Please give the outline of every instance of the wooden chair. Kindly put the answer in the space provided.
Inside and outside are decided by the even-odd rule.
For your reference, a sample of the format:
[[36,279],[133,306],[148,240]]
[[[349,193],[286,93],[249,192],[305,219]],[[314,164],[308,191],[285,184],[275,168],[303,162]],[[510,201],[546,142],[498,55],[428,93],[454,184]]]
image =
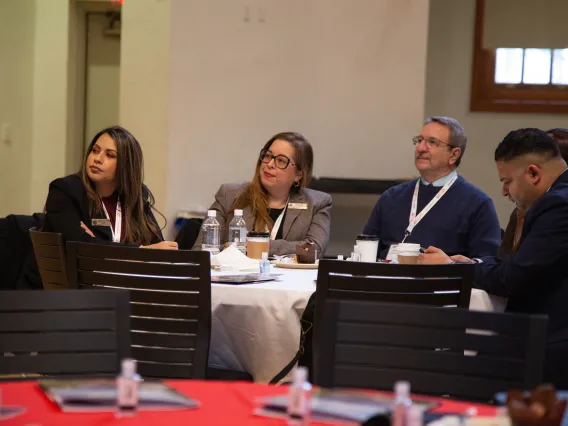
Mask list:
[[[315,297],[315,312],[313,338],[318,341],[317,336],[320,331],[320,323],[327,327],[323,319],[324,304],[328,299],[348,300],[372,300],[397,303],[407,303],[437,306],[450,306],[469,307],[474,275],[474,264],[428,265],[409,265],[378,263],[352,262],[322,259],[319,264]],[[326,354],[321,352],[320,348],[307,339],[306,351],[313,353],[313,366],[314,374],[318,364],[317,359]]]
[[66,260],[65,251],[65,246],[63,242],[62,235],[58,233],[36,231],[33,227],[30,232],[33,248],[44,290],[59,290],[67,288]]
[[210,254],[206,252],[190,251],[157,250],[123,246],[68,242],[67,246],[69,286],[84,288],[113,288],[130,290],[132,356],[137,359],[140,374],[147,377],[174,378],[206,378],[211,322]]
[[21,375],[25,373],[41,374],[51,376],[83,376],[116,375],[120,370],[121,359],[130,357],[129,310],[129,297],[127,291],[110,291],[90,292],[74,290],[65,290],[58,292],[48,292],[28,290],[2,292],[0,299],[0,375]]
[[[544,316],[480,312],[463,309],[448,309],[415,305],[344,300],[327,300],[323,320],[326,326],[318,336],[318,344],[327,355],[319,359],[320,364],[316,370],[316,384],[321,386],[391,390],[395,380],[410,381],[413,392],[489,401],[497,391],[505,391],[511,388],[530,389],[541,383],[545,352],[546,333],[548,319]],[[470,334],[466,329],[484,330],[485,334]],[[463,351],[478,351],[476,356],[467,355]],[[437,348],[452,348],[448,352]]]
[[410,265],[374,263],[350,262],[324,259],[319,262],[316,292],[316,306],[321,305],[328,299],[373,300],[400,303],[412,303],[436,306],[456,306],[465,308],[469,307],[474,275],[474,264],[428,265]]

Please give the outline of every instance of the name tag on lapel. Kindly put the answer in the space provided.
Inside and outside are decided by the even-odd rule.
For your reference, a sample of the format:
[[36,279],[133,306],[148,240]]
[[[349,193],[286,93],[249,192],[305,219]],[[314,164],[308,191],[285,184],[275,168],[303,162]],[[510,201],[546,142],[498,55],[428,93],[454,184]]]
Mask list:
[[106,219],[92,219],[92,226],[111,227],[111,222],[110,220],[105,218]]
[[308,208],[308,204],[306,203],[289,203],[288,205],[288,209],[307,210]]

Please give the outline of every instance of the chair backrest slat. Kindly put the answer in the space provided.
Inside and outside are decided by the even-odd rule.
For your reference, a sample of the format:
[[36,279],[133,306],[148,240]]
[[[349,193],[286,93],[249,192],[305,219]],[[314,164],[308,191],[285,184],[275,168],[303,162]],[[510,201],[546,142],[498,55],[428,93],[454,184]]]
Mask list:
[[29,231],[42,283],[45,290],[59,290],[67,288],[66,265],[66,261],[65,248],[61,234],[55,233],[38,231],[33,228]]
[[153,263],[141,261],[137,262],[127,261],[120,259],[110,259],[98,258],[80,257],[78,263],[78,268],[81,270],[93,271],[100,270],[107,272],[123,273],[128,274],[155,275],[157,276],[164,275],[179,277],[191,277],[199,274],[199,264],[191,264]]
[[208,358],[211,322],[210,254],[206,252],[158,250],[112,245],[103,245],[69,242],[67,246],[68,262],[67,270],[70,285],[85,289],[129,289],[130,293],[132,351],[138,362],[140,374],[147,377],[205,378]]
[[129,296],[127,291],[109,291],[91,292],[75,290],[63,290],[58,292],[26,291],[3,291],[0,301],[0,375],[28,373],[59,376],[80,375],[116,375],[120,370],[121,359],[131,356],[130,342],[129,305]]
[[89,271],[79,270],[78,279],[81,285],[101,286],[123,288],[133,288],[149,290],[160,289],[164,291],[195,291],[199,286],[199,282],[193,283],[199,279],[192,277],[173,279],[171,277],[151,275],[153,276],[145,276],[125,275],[121,273],[110,273],[104,270],[100,270],[94,271]]
[[436,306],[455,305],[465,308],[469,306],[470,297],[474,274],[472,264],[430,265],[409,265],[373,263],[349,262],[323,259],[319,263],[316,296],[316,305],[323,305],[324,301],[329,298],[377,300],[432,305]]
[[316,384],[326,387],[353,387],[390,390],[395,380],[410,380],[413,392],[479,400],[490,400],[496,392],[512,388],[530,389],[541,382],[548,320],[545,316],[494,313],[415,305],[405,305],[372,301],[330,300],[325,303],[323,319],[326,326],[318,333],[316,345],[325,356],[317,359]]

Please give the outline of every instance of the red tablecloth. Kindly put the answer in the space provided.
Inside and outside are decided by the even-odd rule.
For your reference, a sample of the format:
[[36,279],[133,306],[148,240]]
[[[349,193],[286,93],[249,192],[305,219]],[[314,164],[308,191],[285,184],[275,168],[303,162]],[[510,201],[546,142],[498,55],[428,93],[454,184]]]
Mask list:
[[[256,397],[276,395],[286,393],[286,388],[261,384],[238,382],[194,381],[167,381],[168,384],[201,403],[201,407],[195,410],[173,411],[140,411],[135,417],[125,418],[115,418],[114,413],[62,413],[56,405],[49,401],[34,382],[22,382],[0,383],[2,403],[7,406],[26,406],[27,412],[13,419],[0,422],[2,426],[6,425],[63,426],[112,426],[147,425],[174,426],[178,425],[189,426],[219,426],[252,425],[281,426],[287,423],[281,419],[270,419],[252,415]],[[476,407],[479,415],[495,415],[495,407],[441,399],[442,403],[435,411],[450,413],[464,413],[470,407]],[[441,400],[433,398],[434,402]]]

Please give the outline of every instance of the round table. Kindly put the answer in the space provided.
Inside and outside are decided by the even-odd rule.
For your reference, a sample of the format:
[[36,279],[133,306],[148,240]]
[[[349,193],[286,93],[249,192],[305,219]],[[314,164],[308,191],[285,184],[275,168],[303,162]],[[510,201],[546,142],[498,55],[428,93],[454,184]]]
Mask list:
[[[165,382],[185,395],[200,402],[200,408],[192,410],[158,411],[139,411],[134,417],[116,418],[114,413],[105,412],[73,413],[64,413],[44,395],[35,382],[1,382],[2,403],[8,406],[23,406],[28,410],[18,417],[0,422],[7,425],[69,426],[73,425],[90,426],[109,426],[154,425],[165,424],[169,426],[202,425],[214,426],[239,425],[286,426],[286,420],[261,417],[254,414],[254,409],[258,407],[257,398],[280,395],[288,393],[287,387],[238,382],[202,381],[185,380],[181,381],[171,380]],[[475,407],[479,416],[495,416],[497,409],[491,406],[451,400],[447,398],[427,398],[441,404],[432,412],[451,414],[463,414],[471,407]],[[314,422],[314,426],[323,424]]]
[[[213,367],[249,372],[257,382],[268,382],[294,357],[298,349],[300,334],[300,319],[309,298],[316,288],[317,270],[285,269],[272,266],[272,273],[281,275],[278,281],[241,285],[212,284],[212,324],[209,365]],[[507,299],[488,295],[484,290],[472,289],[470,309],[488,311],[503,311]]]

